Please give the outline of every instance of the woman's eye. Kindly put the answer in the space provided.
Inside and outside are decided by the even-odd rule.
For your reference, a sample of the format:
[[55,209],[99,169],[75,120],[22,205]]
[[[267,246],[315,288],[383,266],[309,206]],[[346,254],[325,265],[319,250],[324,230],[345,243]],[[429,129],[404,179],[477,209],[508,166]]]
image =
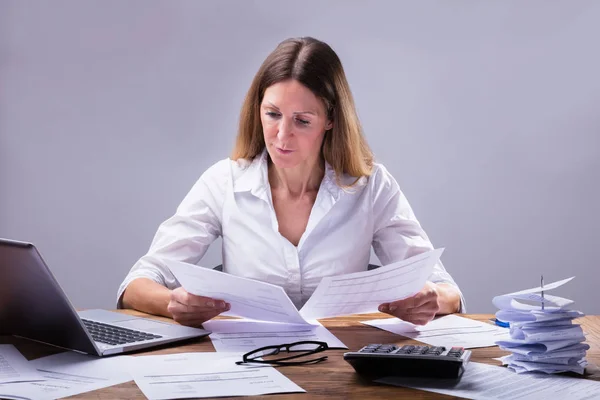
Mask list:
[[276,118],[280,115],[279,114],[274,112],[269,111],[264,114],[272,118]]
[[307,125],[306,126],[310,124],[310,121],[301,119],[297,119],[298,122],[303,125]]

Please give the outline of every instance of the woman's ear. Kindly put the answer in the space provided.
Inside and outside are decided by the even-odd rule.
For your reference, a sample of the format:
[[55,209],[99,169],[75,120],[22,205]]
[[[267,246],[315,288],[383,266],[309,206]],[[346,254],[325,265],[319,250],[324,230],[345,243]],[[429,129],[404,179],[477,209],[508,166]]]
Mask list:
[[330,120],[328,120],[325,126],[325,130],[327,131],[331,129],[332,129],[333,125],[333,122]]

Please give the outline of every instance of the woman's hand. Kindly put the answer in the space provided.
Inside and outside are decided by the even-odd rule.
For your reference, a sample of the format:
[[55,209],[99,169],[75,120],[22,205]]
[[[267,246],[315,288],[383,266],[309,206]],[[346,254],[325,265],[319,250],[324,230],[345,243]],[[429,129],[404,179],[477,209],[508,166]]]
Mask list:
[[424,325],[430,321],[438,314],[449,314],[459,311],[460,307],[460,295],[458,291],[454,286],[447,284],[438,284],[427,281],[423,289],[413,296],[405,299],[396,301],[389,303],[384,303],[379,306],[379,311],[389,314],[408,322],[419,325]]
[[183,325],[194,327],[200,327],[202,323],[213,318],[218,315],[230,309],[230,305],[224,301],[202,296],[197,296],[189,293],[182,288],[184,287],[180,287],[171,291],[170,296],[170,300],[167,309],[175,321]]

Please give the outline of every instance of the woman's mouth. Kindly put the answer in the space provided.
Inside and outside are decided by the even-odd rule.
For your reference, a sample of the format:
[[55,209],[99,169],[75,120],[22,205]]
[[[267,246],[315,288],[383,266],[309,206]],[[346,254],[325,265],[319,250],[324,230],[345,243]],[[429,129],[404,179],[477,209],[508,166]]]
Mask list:
[[283,155],[287,155],[292,153],[294,151],[292,150],[285,150],[278,147],[276,147],[277,152]]

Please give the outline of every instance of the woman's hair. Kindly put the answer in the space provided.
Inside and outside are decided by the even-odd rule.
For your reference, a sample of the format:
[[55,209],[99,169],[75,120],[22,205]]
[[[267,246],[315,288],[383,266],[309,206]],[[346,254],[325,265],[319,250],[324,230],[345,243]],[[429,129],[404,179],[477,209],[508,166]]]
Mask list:
[[328,117],[332,122],[332,128],[325,133],[322,148],[322,154],[326,162],[330,164],[336,173],[338,181],[344,173],[357,178],[370,175],[373,163],[373,155],[363,135],[362,128],[356,112],[354,101],[340,59],[328,44],[310,37],[288,39],[280,43],[272,53],[266,58],[254,78],[241,109],[238,134],[231,158],[235,160],[240,158],[251,159],[262,153],[265,145],[260,115],[260,107],[266,89],[276,83],[292,79],[298,81],[309,89],[324,102]]

